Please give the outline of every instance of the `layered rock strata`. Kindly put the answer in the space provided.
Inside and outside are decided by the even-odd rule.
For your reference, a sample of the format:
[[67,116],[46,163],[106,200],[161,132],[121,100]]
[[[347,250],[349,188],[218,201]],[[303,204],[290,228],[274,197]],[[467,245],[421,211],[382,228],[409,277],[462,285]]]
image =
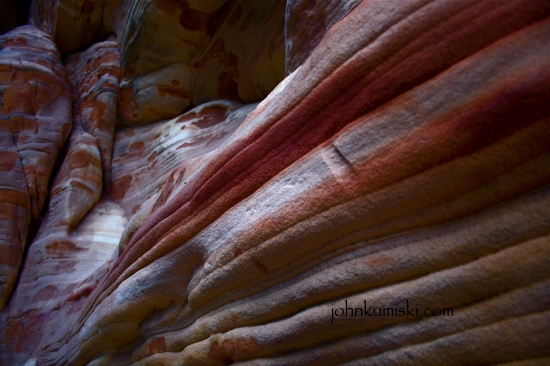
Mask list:
[[[31,247],[14,297],[1,316],[3,364],[72,365],[216,365],[449,364],[546,364],[550,358],[550,4],[545,1],[414,0],[396,3],[380,0],[358,2],[300,1],[257,3],[241,1],[127,1],[118,4],[124,11],[116,37],[120,58],[120,98],[102,116],[118,115],[112,150],[103,150],[98,132],[104,120],[87,103],[93,83],[82,74],[102,45],[68,59],[75,107],[74,131],[50,194],[49,210]],[[246,104],[239,73],[230,77],[239,90],[230,101],[219,101],[219,83],[205,77],[205,89],[184,88],[201,78],[187,47],[176,51],[174,38],[151,42],[177,19],[184,28],[173,31],[174,37],[197,40],[192,55],[210,53],[218,39],[225,51],[215,63],[214,79],[229,59],[226,42],[249,42],[251,34],[228,33],[239,5],[244,14],[255,14],[250,23],[266,26],[255,42],[269,43],[276,35],[275,19],[281,6],[286,9],[286,77],[260,104]],[[262,50],[254,57],[263,72],[269,72],[277,59]],[[154,94],[176,79],[170,90],[187,95],[182,103]],[[319,25],[310,37],[299,24]],[[111,178],[96,174],[106,170],[110,160]],[[237,65],[251,53],[245,46]]]
[[0,309],[4,306],[15,283],[27,239],[36,230],[49,190],[51,175],[61,149],[71,130],[71,99],[64,69],[60,62],[59,55],[51,38],[46,34],[30,26],[25,26],[16,29],[0,37],[0,95],[2,107],[0,111],[0,157],[1,161],[0,190],[0,264]]
[[128,128],[118,131],[115,138],[115,150],[113,156],[112,197],[114,201],[121,205],[129,217],[136,213],[143,203],[158,193],[174,170],[187,161],[199,157],[216,149],[226,141],[240,125],[256,105],[243,105],[225,101],[217,101],[204,104],[175,119],[133,128]]
[[95,44],[83,53],[73,55],[68,61],[66,67],[72,88],[74,116],[76,125],[95,139],[100,155],[102,177],[106,192],[110,193],[112,151],[113,147],[113,140],[117,119],[116,111],[119,98],[120,68],[120,58],[116,42],[111,40]]

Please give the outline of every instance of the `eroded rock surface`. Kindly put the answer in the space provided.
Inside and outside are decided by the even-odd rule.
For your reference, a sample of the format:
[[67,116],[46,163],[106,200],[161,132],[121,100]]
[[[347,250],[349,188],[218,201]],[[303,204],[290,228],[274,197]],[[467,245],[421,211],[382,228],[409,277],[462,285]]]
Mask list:
[[0,157],[1,161],[0,190],[0,232],[1,265],[0,270],[0,309],[4,306],[14,285],[29,233],[33,232],[40,219],[49,189],[51,173],[71,129],[71,100],[64,69],[60,62],[58,53],[52,40],[48,35],[31,26],[22,26],[0,37],[0,95],[2,106],[0,110],[1,138]]
[[290,74],[303,64],[321,41],[329,29],[347,15],[361,0],[288,0],[286,5],[285,20],[286,52],[286,75]]
[[111,175],[111,165],[114,133],[116,125],[117,105],[119,98],[120,68],[120,59],[116,42],[110,40],[93,45],[83,53],[72,55],[66,66],[72,88],[75,123],[94,138],[100,153],[102,179],[106,192],[110,193]]
[[113,200],[122,206],[129,217],[137,212],[143,203],[159,192],[175,169],[188,160],[199,157],[216,149],[227,140],[240,125],[257,104],[243,105],[225,101],[217,101],[204,104],[175,119],[145,126],[128,128],[118,131],[115,138],[115,149],[113,157],[112,194]]
[[[396,3],[380,0],[356,2],[302,1],[252,3],[244,1],[126,1],[120,2],[112,13],[121,23],[115,31],[120,58],[119,100],[109,104],[106,113],[96,113],[98,101],[116,100],[116,79],[108,86],[99,80],[117,65],[116,57],[98,57],[114,50],[114,38],[67,59],[73,94],[74,128],[63,162],[52,186],[47,214],[32,245],[16,292],[1,317],[2,364],[75,365],[215,365],[450,364],[544,364],[550,362],[550,4],[546,1],[414,0]],[[242,77],[282,65],[267,53],[280,47],[263,43],[279,38],[281,9],[286,9],[286,67],[289,74],[274,90],[271,83],[241,88]],[[228,50],[236,44],[246,45],[237,56],[239,73],[231,74],[233,97],[220,95],[219,76],[228,72]],[[113,120],[119,125],[113,135],[99,134],[105,122],[113,132]],[[249,47],[252,38],[263,42],[255,55]],[[243,91],[266,90],[248,101]],[[445,316],[428,316],[433,309],[452,311]],[[258,63],[241,69],[247,57]],[[243,30],[247,23],[258,35]],[[241,104],[264,98],[260,104]]]
[[134,125],[178,116],[188,107],[219,99],[230,99],[248,103],[257,102],[264,98],[284,78],[284,21],[285,1],[273,0],[258,2],[246,0],[222,1],[196,1],[148,0],[138,2],[128,1],[119,31],[123,70],[119,111],[121,122],[127,125]]

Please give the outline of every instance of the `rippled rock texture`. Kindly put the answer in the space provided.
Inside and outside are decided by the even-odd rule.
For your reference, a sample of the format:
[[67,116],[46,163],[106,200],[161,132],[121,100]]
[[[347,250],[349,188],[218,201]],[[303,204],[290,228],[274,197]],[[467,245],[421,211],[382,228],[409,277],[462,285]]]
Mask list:
[[[64,111],[73,128],[49,191],[43,215],[32,216],[33,195],[15,183],[25,178],[25,166],[13,130],[4,131],[2,195],[23,197],[5,204],[12,232],[29,236],[29,246],[16,290],[1,315],[1,365],[361,365],[548,364],[550,358],[550,2],[539,0],[482,1],[464,0],[359,1],[127,0],[117,2],[53,0],[32,5],[30,22],[44,31],[19,28],[46,40],[52,37],[65,57],[59,80],[66,80]],[[5,91],[3,102],[6,127],[16,114]],[[27,235],[30,220],[41,223],[36,235]],[[15,78],[2,78],[3,91],[16,85]],[[4,47],[0,57],[16,64]],[[33,49],[14,38],[19,48]],[[60,115],[50,108],[43,115]]]
[[30,26],[24,26],[0,36],[0,100],[2,104],[0,111],[0,172],[0,256],[0,307],[4,306],[15,283],[27,239],[39,222],[49,189],[51,174],[66,139],[71,129],[71,99],[65,72],[52,39],[46,34]]

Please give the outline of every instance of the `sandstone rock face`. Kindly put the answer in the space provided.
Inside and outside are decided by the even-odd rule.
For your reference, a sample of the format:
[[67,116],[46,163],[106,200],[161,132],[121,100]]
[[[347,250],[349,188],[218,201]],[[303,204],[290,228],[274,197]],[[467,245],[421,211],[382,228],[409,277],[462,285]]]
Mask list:
[[71,101],[64,69],[60,62],[58,53],[50,37],[30,26],[25,26],[16,29],[0,37],[0,95],[2,106],[0,110],[1,137],[0,160],[1,158],[0,211],[0,248],[1,252],[0,283],[0,308],[3,307],[14,285],[28,235],[40,219],[49,188],[51,174],[61,149],[71,129]]
[[106,192],[110,192],[111,172],[111,165],[114,133],[117,120],[116,119],[117,104],[119,97],[120,61],[116,42],[107,41],[96,44],[83,53],[74,55],[67,65],[67,69],[72,88],[75,123],[84,131],[92,136],[95,140],[100,153],[101,169]]
[[327,31],[349,13],[361,0],[288,0],[286,5],[285,20],[286,50],[286,75],[290,74],[305,62],[315,47],[320,43]]
[[119,27],[122,66],[121,99],[119,105],[119,115],[122,123],[130,126],[179,116],[187,107],[218,99],[229,99],[249,103],[260,101],[284,78],[284,21],[285,1],[273,0],[259,2],[247,0],[227,1],[200,1],[146,0],[140,1],[126,1],[123,7],[124,16]]
[[[111,184],[111,165],[120,75],[120,60],[115,42],[105,41],[94,45],[84,52],[69,57],[66,63],[73,103],[73,130],[65,152],[65,156],[51,188],[48,208],[37,235],[28,251],[25,267],[20,276],[18,287],[20,291],[13,297],[12,307],[23,313],[58,308],[64,303],[88,294],[100,274],[117,255],[120,238],[127,219],[122,209],[108,197]],[[102,191],[106,196],[102,200]]]
[[[16,291],[0,316],[1,365],[315,365],[416,364],[420,365],[509,364],[547,364],[550,360],[550,5],[545,1],[410,0],[405,2],[371,1],[290,1],[286,2],[125,0],[110,9],[115,36],[65,60],[73,101],[73,132],[52,185],[47,211],[28,252]],[[16,177],[25,170],[15,162],[3,177]],[[274,89],[278,77],[284,63],[288,74]],[[283,63],[279,62],[279,47],[287,52]],[[6,161],[17,150],[5,148]],[[220,86],[231,79],[230,89]],[[47,22],[66,22],[58,17]]]
[[57,46],[62,55],[66,55],[81,50],[86,49],[101,38],[107,38],[107,35],[114,33],[113,25],[118,21],[114,17],[116,10],[117,1],[89,0],[33,0],[29,17],[29,24],[30,24],[54,37]]
[[167,181],[172,172],[182,164],[191,159],[199,157],[219,147],[241,124],[256,104],[248,105],[241,105],[226,101],[217,101],[204,104],[175,119],[145,126],[123,129],[117,132],[115,139],[115,149],[113,157],[112,194],[113,200],[122,206],[129,217],[136,213],[144,202],[157,194]]

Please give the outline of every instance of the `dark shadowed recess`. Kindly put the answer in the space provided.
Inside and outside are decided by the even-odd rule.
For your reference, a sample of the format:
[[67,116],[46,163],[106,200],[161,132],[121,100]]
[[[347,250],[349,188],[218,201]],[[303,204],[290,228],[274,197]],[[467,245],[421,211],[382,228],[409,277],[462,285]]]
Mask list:
[[27,24],[28,16],[30,9],[31,0],[0,0],[0,34],[3,34],[9,31],[18,26]]

